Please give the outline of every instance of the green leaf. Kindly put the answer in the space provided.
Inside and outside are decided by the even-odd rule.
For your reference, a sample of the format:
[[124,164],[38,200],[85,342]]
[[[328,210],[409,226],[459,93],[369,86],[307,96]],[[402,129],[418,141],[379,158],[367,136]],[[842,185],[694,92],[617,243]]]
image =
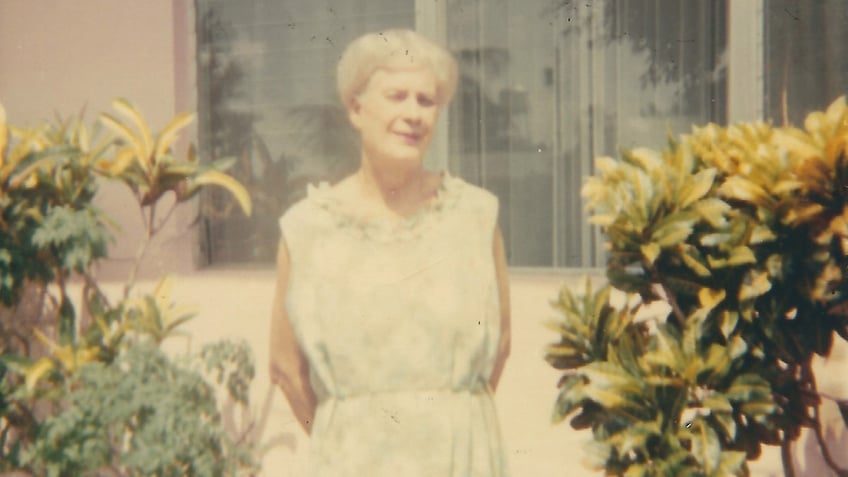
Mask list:
[[642,356],[642,361],[647,364],[666,367],[681,374],[689,363],[684,354],[681,348],[679,338],[665,325],[661,325],[657,327],[656,341],[654,347]]
[[61,304],[59,310],[58,337],[59,343],[63,345],[68,344],[74,344],[76,341],[76,313],[72,302],[66,295],[61,298]]
[[712,475],[719,468],[721,461],[721,452],[722,448],[721,443],[717,434],[707,422],[702,418],[698,417],[690,425],[688,433],[691,439],[692,450],[692,454],[701,466],[707,475]]
[[584,380],[582,376],[574,375],[566,378],[561,382],[560,389],[554,408],[551,421],[555,424],[561,422],[569,416],[573,411],[577,409],[585,398],[583,391],[583,384]]
[[666,222],[654,230],[650,240],[654,241],[664,248],[679,244],[687,239],[692,233],[694,225],[696,221],[693,219],[682,219],[677,220],[673,219]]
[[756,374],[750,373],[746,373],[737,376],[733,381],[730,387],[725,391],[725,395],[728,400],[745,402],[748,401],[765,399],[770,401],[771,389],[769,382],[764,378]]
[[714,411],[712,414],[718,424],[729,442],[736,439],[737,427],[736,423],[731,412],[719,411]]

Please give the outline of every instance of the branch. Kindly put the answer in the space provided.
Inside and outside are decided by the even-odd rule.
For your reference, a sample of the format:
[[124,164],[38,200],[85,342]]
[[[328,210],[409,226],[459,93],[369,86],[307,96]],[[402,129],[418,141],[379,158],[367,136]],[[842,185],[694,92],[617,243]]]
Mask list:
[[180,202],[175,202],[170,208],[162,219],[160,219],[158,224],[152,229],[152,235],[156,235],[160,231],[161,231],[165,224],[169,221],[171,216],[177,208]]
[[666,300],[672,309],[673,315],[676,319],[675,321],[682,330],[685,326],[686,316],[681,309],[674,293],[661,278],[660,274],[654,265],[650,264],[643,260],[643,264],[650,274],[653,283],[658,284],[661,288]]
[[795,473],[792,460],[791,449],[791,445],[793,441],[786,436],[781,442],[781,459],[785,477],[795,477]]
[[[836,473],[840,477],[848,477],[848,469],[842,468],[833,458],[824,437],[822,425],[820,417],[820,408],[821,404],[819,400],[812,408],[813,430],[823,458],[828,467]],[[802,366],[802,378],[808,382],[812,391],[817,393],[817,386],[815,376],[811,366],[811,360],[806,360]]]
[[[129,296],[129,294],[136,281],[141,262],[145,255],[154,235],[155,213],[155,203],[147,206],[149,211],[145,219],[145,233],[137,251],[130,272],[127,282],[124,288],[123,299],[126,300]],[[142,216],[144,217],[143,211]]]

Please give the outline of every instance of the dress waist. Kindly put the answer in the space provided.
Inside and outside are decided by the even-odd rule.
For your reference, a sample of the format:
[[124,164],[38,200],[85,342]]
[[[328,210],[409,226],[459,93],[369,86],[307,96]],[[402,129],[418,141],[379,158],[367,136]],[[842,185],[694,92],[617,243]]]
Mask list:
[[466,386],[456,387],[417,388],[397,389],[343,391],[336,393],[331,393],[318,399],[322,403],[325,401],[342,401],[368,399],[392,399],[394,396],[400,398],[409,395],[413,395],[419,397],[447,397],[453,395],[475,395],[490,394],[488,384],[483,382],[477,382]]

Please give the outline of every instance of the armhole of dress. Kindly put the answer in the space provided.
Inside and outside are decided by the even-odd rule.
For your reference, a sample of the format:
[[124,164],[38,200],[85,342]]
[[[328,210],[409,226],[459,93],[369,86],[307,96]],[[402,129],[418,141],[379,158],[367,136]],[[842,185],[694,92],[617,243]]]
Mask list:
[[286,245],[290,264],[297,251],[297,243],[298,225],[296,224],[297,220],[293,208],[289,208],[280,218],[278,222],[280,230],[280,245]]
[[[499,200],[497,196],[489,192],[486,196],[486,211],[487,215],[485,227],[488,233],[488,237],[487,241],[489,250],[494,254],[494,249],[495,235],[499,228],[499,206],[500,208]],[[502,230],[500,232],[502,235]]]

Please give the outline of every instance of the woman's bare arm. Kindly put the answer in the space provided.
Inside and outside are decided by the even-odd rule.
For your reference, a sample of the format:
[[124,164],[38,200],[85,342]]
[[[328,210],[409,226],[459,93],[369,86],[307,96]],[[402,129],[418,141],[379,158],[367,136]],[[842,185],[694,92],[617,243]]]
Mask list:
[[502,236],[499,226],[495,231],[493,243],[493,253],[496,275],[499,299],[500,321],[500,336],[498,346],[498,350],[492,374],[489,380],[489,385],[492,390],[496,390],[507,358],[510,352],[511,344],[510,305],[508,274],[507,265]]
[[289,253],[285,242],[280,240],[277,259],[277,278],[272,312],[270,332],[270,370],[272,382],[280,387],[286,397],[297,420],[307,433],[310,434],[316,407],[316,399],[309,380],[309,368],[308,363],[298,344],[286,311],[285,301],[288,284],[289,264]]

